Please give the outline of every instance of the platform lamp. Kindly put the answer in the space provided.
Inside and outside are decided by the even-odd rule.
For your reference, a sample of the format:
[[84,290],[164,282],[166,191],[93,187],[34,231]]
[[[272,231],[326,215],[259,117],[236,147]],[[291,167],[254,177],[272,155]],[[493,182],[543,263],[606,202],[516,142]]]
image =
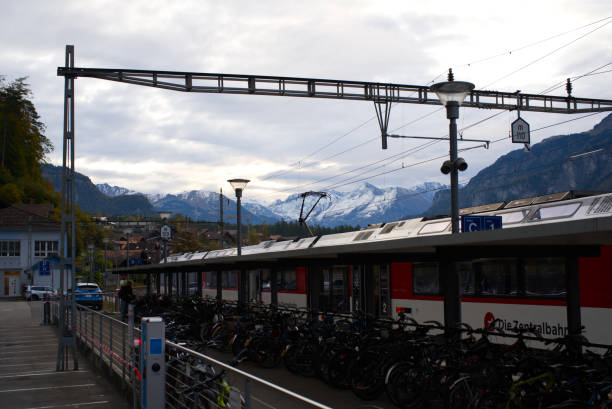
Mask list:
[[246,179],[231,179],[227,181],[231,184],[231,185],[235,192],[237,200],[237,255],[240,256],[241,254],[241,202],[242,192],[250,181]]
[[450,154],[450,159],[444,162],[441,168],[442,173],[451,175],[451,230],[453,234],[459,233],[459,211],[458,188],[458,170],[463,171],[467,169],[467,164],[464,159],[457,157],[457,126],[456,121],[459,117],[459,108],[468,94],[474,89],[475,85],[468,82],[458,81],[454,81],[454,77],[451,69],[449,69],[448,77],[448,81],[434,84],[429,89],[436,93],[440,101],[446,107],[447,117],[450,121],[449,128]]

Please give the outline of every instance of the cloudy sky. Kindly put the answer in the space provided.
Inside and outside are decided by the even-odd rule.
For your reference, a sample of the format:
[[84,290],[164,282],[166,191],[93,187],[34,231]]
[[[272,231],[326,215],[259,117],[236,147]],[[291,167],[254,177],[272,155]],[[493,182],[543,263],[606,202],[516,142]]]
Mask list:
[[[288,1],[33,1],[4,1],[0,18],[0,72],[8,81],[27,75],[35,103],[55,147],[48,162],[62,164],[62,140],[63,78],[56,76],[57,67],[64,64],[65,44],[75,45],[75,66],[268,75],[387,82],[422,85],[445,80],[447,69],[452,66],[456,80],[471,81],[477,88],[538,94],[573,77],[591,74],[575,80],[573,96],[612,99],[612,5],[609,0],[556,1]],[[148,193],[174,193],[194,189],[231,191],[226,179],[239,177],[252,179],[244,197],[268,201],[309,190],[348,190],[365,181],[378,186],[416,186],[426,181],[449,182],[439,171],[441,159],[429,160],[448,153],[448,144],[412,139],[390,139],[388,151],[381,150],[380,135],[372,102],[184,93],[84,78],[76,80],[76,168],[97,183],[109,183]],[[516,112],[504,112],[475,126],[469,126],[499,112],[464,108],[458,123],[465,138],[499,140],[488,149],[476,148],[461,153],[470,166],[459,178],[464,182],[502,155],[520,147],[507,140],[510,123],[516,119]],[[406,135],[445,137],[449,126],[444,111],[434,106],[399,104],[393,106],[389,130]],[[550,136],[592,129],[606,114],[569,116],[526,112],[522,115],[534,130],[571,119],[577,120],[532,132],[532,144]],[[548,93],[565,96],[564,85]],[[460,149],[478,145],[461,143]]]

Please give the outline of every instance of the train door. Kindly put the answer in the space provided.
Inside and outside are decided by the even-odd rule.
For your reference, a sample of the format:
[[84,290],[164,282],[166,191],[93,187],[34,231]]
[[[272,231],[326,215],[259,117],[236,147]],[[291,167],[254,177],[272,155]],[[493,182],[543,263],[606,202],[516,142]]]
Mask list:
[[248,272],[248,290],[249,298],[248,296],[249,301],[259,304],[261,301],[261,270],[252,270]]
[[379,317],[391,317],[390,276],[390,269],[388,264],[384,264],[382,265],[372,265],[371,278],[372,289],[371,287],[372,307],[370,311],[368,311]]
[[347,312],[350,310],[349,299],[349,283],[348,274],[349,270],[348,266],[334,266],[330,267],[325,267],[321,269],[321,278],[319,300],[321,310],[332,312]]
[[351,311],[364,311],[365,305],[365,293],[363,289],[364,276],[364,269],[362,265],[353,265],[351,269],[352,275],[352,300]]

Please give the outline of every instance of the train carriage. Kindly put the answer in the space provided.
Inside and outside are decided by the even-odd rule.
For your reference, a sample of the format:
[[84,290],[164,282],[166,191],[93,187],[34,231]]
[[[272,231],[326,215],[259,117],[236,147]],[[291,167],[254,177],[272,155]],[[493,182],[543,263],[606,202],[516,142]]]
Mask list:
[[[339,312],[363,311],[384,317],[393,317],[402,312],[420,322],[431,320],[443,321],[445,317],[444,300],[448,263],[453,265],[458,277],[461,319],[473,327],[483,327],[494,320],[506,330],[518,327],[529,327],[548,337],[567,335],[568,329],[568,301],[580,299],[579,321],[585,328],[584,334],[591,342],[612,344],[612,202],[612,194],[584,195],[576,191],[555,194],[460,210],[463,215],[472,214],[502,216],[502,230],[451,234],[449,217],[429,219],[418,218],[370,226],[365,230],[278,242],[270,241],[242,248],[242,255],[236,258],[236,248],[176,256],[168,259],[168,263],[202,268],[203,296],[217,297],[217,281],[220,276],[223,300],[237,300],[243,270],[244,299],[256,302]],[[575,281],[570,280],[572,270],[577,272]]]

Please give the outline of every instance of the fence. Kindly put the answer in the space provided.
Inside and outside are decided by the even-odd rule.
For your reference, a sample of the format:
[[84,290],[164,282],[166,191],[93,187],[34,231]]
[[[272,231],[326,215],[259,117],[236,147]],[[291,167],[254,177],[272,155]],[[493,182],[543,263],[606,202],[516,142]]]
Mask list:
[[[180,344],[166,341],[166,407],[179,409],[206,408],[246,409],[273,408],[312,408],[329,409],[329,407],[297,394],[265,380],[256,377],[213,358]],[[108,315],[83,306],[76,308],[75,334],[80,346],[88,350],[91,358],[107,370],[110,377],[118,378],[123,390],[131,389],[134,408],[140,407],[139,393],[143,379],[140,372],[138,348],[134,344],[134,340],[140,341],[141,336],[139,328],[133,328],[133,335],[127,324]],[[57,323],[59,315],[59,303],[53,303],[51,310],[53,322]]]

